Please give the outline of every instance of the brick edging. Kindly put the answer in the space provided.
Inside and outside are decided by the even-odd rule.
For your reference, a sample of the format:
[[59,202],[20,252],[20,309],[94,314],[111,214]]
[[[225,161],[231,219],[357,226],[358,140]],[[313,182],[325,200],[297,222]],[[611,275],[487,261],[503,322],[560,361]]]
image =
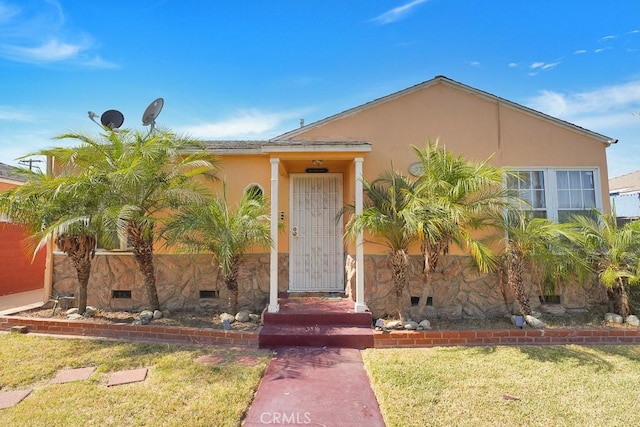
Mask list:
[[640,329],[616,328],[589,328],[587,329],[510,329],[488,330],[440,330],[418,331],[392,331],[388,332],[374,331],[374,348],[425,347],[444,346],[507,345],[592,344],[640,344]]
[[234,345],[258,348],[258,332],[229,331],[206,328],[192,328],[152,325],[106,324],[69,320],[37,319],[27,317],[11,316],[0,316],[0,330],[5,331],[15,326],[26,326],[29,332],[47,334],[97,337],[132,340],[142,340],[200,345]]

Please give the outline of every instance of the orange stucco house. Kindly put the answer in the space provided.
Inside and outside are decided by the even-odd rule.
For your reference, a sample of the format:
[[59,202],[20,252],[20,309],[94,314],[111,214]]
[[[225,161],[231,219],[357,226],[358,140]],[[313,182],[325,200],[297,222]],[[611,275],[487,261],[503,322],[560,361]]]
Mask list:
[[[258,310],[266,306],[271,313],[279,310],[278,294],[285,293],[343,292],[348,285],[355,302],[355,311],[371,310],[374,315],[381,316],[392,312],[391,270],[381,246],[358,237],[356,242],[343,240],[344,222],[335,221],[336,215],[345,204],[353,204],[357,211],[363,207],[362,177],[372,180],[391,165],[407,173],[415,172],[410,165],[416,161],[411,146],[424,146],[428,139],[438,139],[448,150],[472,160],[491,159],[491,164],[521,171],[525,176],[519,189],[541,215],[558,220],[575,211],[592,209],[609,210],[606,149],[615,140],[438,75],[433,79],[296,129],[267,141],[207,141],[207,149],[220,156],[229,194],[238,197],[251,186],[258,186],[270,199],[274,246],[270,253],[257,253],[246,256],[240,279],[241,304]],[[428,316],[481,317],[505,313],[510,310],[498,288],[495,275],[479,275],[460,253],[454,253],[442,261],[442,271],[437,273]],[[226,290],[208,256],[190,257],[174,254],[161,254],[156,257],[160,301],[171,309],[222,304],[226,299]],[[89,303],[116,309],[141,307],[145,304],[142,282],[129,254],[104,252],[96,255],[89,291]],[[599,289],[568,286],[556,296],[557,310],[580,310],[606,300]],[[60,253],[56,255],[52,287],[60,293],[73,288],[73,271]],[[411,295],[418,296],[421,282],[417,250],[410,285]],[[530,293],[535,306],[542,292],[532,287]],[[117,298],[118,291],[130,291],[130,299]]]

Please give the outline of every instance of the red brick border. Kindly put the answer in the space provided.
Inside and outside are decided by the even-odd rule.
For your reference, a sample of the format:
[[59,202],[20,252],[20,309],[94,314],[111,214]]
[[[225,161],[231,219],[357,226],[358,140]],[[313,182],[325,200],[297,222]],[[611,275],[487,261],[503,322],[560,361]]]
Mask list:
[[[618,328],[592,328],[590,329],[546,329],[448,330],[374,332],[374,348],[425,347],[462,345],[467,346],[496,345],[605,344],[640,344],[640,329]],[[64,321],[13,316],[0,316],[0,330],[5,331],[15,326],[26,326],[29,332],[49,334],[98,337],[133,340],[143,340],[203,345],[237,345],[257,348],[259,332],[228,331],[202,328],[188,328],[151,325],[102,324],[79,321]]]
[[48,334],[82,336],[99,337],[132,340],[143,340],[201,345],[234,345],[258,348],[258,332],[229,331],[203,328],[190,328],[149,325],[109,324],[102,324],[79,321],[64,321],[49,319],[38,319],[14,316],[0,316],[0,330],[5,331],[15,326],[26,326],[29,332]]
[[374,348],[421,347],[448,346],[462,345],[467,346],[492,345],[521,345],[576,344],[640,344],[640,329],[604,328],[592,328],[590,329],[514,329],[492,330],[452,330],[406,331],[374,332]]

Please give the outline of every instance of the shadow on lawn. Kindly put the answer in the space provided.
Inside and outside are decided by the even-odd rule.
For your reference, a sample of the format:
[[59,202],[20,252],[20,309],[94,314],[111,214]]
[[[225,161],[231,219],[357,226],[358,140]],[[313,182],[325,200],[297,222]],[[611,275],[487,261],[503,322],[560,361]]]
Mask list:
[[593,368],[597,371],[608,371],[613,369],[615,365],[611,363],[597,353],[606,353],[613,354],[603,347],[561,346],[524,346],[519,348],[520,351],[531,359],[537,360],[541,362],[546,362],[557,363],[571,360],[580,366],[589,366]]

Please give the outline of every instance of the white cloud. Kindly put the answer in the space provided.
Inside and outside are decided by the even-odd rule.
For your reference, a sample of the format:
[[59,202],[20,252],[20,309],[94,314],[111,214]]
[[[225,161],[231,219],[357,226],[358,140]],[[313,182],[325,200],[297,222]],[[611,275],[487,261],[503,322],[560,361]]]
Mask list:
[[34,121],[34,117],[27,113],[19,109],[10,106],[6,106],[0,105],[0,120],[11,121],[16,121],[27,122]]
[[560,64],[559,60],[558,62],[551,63],[539,62],[535,62],[530,65],[530,68],[534,70],[542,70],[544,71],[549,70],[554,68]]
[[259,138],[257,139],[272,137],[277,133],[282,133],[277,130],[285,121],[301,117],[301,112],[286,112],[266,113],[253,109],[252,110],[240,111],[237,115],[218,122],[205,123],[191,126],[187,126],[181,129],[181,131],[197,138],[208,139],[232,139]]
[[508,64],[508,67],[511,68],[518,68],[519,66],[519,64],[514,62],[512,62]]
[[403,5],[390,10],[370,20],[377,23],[383,25],[395,22],[405,17],[417,6],[427,1],[428,0],[415,0]]
[[468,64],[469,65],[472,67],[476,68],[480,68],[481,67],[481,63],[477,61],[469,61]]
[[608,35],[600,38],[599,41],[602,42],[609,41],[614,39],[618,37],[615,35]]
[[0,57],[12,61],[36,64],[43,63],[69,62],[84,66],[108,68],[116,65],[102,59],[96,60],[98,56],[90,54],[94,47],[93,39],[83,31],[73,31],[67,26],[65,13],[59,1],[55,0],[45,0],[41,2],[28,3],[20,3],[20,6],[10,5],[0,0]]
[[596,128],[610,128],[616,126],[622,126],[640,124],[638,118],[630,114],[635,111],[640,111],[640,80],[617,85],[607,86],[590,91],[575,93],[563,93],[547,90],[541,91],[539,95],[527,101],[527,105],[544,113],[580,124],[585,127]]
[[572,53],[575,55],[586,54],[587,52],[587,50],[583,49],[579,49],[581,50],[577,50]]

